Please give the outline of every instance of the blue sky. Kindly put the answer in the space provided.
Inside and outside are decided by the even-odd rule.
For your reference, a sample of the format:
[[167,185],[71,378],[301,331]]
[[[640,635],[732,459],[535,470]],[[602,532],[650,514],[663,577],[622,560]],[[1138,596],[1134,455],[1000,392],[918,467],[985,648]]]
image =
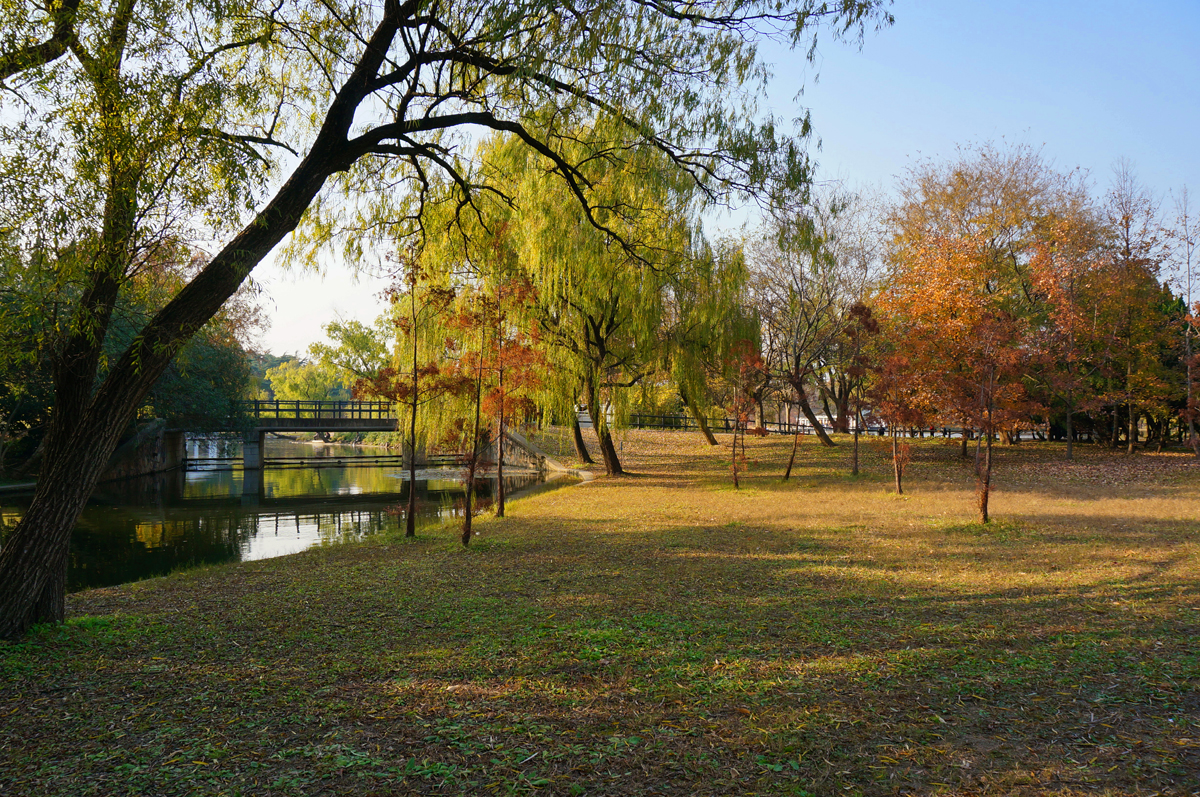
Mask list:
[[[781,47],[769,46],[761,51],[776,73],[766,105],[780,118],[791,120],[809,108],[820,148],[814,152],[823,179],[841,179],[854,186],[878,186],[887,192],[914,160],[951,158],[957,145],[1011,142],[1036,146],[1060,169],[1083,168],[1102,192],[1117,158],[1127,157],[1144,183],[1170,206],[1168,192],[1188,184],[1194,200],[1200,200],[1200,89],[1200,0],[1131,2],[920,0],[900,0],[892,6],[896,24],[867,36],[861,49],[825,38],[813,66]],[[329,268],[328,276],[288,275],[265,263],[255,276],[267,287],[272,327],[263,337],[262,346],[276,353],[303,351],[322,336],[320,326],[338,316],[371,321],[383,308],[372,296],[384,287],[381,281],[352,282],[341,268]]]
[[1200,191],[1200,154],[1195,146],[1200,128],[1200,2],[981,2],[938,0],[894,4],[895,26],[868,35],[861,49],[827,41],[818,51],[819,81],[798,57],[774,50],[767,57],[776,63],[777,81],[770,99],[774,112],[789,119],[795,115],[793,101],[804,77],[808,84],[799,100],[810,108],[821,148],[817,155],[823,175],[888,186],[918,157],[944,158],[953,155],[956,145],[984,141],[1024,143],[1039,147],[1060,169],[1083,167],[1102,188],[1117,157],[1127,157],[1147,185],[1160,194],[1187,184]]

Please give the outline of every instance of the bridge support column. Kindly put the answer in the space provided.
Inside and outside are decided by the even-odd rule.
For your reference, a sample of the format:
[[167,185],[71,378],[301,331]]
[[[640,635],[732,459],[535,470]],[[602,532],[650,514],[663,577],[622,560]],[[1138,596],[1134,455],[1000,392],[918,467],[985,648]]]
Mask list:
[[257,506],[261,495],[263,491],[263,472],[261,468],[245,468],[243,471],[241,502],[243,506]]
[[261,468],[263,463],[263,450],[265,443],[265,432],[255,430],[245,434],[243,438],[243,468],[247,470]]

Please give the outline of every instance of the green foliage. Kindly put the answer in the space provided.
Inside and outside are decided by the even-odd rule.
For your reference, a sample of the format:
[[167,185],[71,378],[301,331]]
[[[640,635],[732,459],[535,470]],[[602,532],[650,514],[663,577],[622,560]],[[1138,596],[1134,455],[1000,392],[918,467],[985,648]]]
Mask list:
[[342,371],[344,376],[359,379],[370,379],[392,363],[393,356],[388,345],[397,335],[391,315],[385,314],[380,316],[370,328],[356,320],[329,322],[323,329],[330,342],[319,342],[309,346],[309,354],[323,365]]
[[276,400],[335,401],[349,401],[352,397],[350,388],[344,375],[333,367],[320,363],[291,359],[266,371],[265,377],[269,384],[271,397]]

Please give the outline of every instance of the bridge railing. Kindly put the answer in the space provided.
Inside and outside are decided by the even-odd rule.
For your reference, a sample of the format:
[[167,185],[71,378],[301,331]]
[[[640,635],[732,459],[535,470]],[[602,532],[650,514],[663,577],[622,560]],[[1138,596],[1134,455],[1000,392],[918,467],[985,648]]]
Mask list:
[[396,418],[395,406],[392,402],[382,401],[337,401],[293,400],[250,400],[236,403],[234,410],[248,417],[262,420],[305,419],[327,420],[336,419],[369,420],[391,420]]

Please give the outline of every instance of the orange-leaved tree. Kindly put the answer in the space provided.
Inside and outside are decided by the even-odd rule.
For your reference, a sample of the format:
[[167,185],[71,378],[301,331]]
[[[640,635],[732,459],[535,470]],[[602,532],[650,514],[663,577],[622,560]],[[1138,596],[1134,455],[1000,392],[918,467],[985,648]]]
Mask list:
[[992,470],[992,440],[999,431],[1028,416],[1035,409],[1022,382],[1030,352],[1027,320],[1007,307],[1007,294],[993,291],[995,259],[990,257],[987,242],[976,236],[951,237],[935,236],[896,253],[891,284],[880,297],[879,306],[894,353],[886,367],[895,371],[886,378],[893,382],[910,382],[907,411],[932,410],[943,423],[956,422],[981,434],[976,447],[977,494],[980,522],[987,522]]
[[405,537],[415,537],[416,483],[419,437],[419,408],[464,390],[461,377],[444,370],[442,361],[446,348],[441,336],[446,314],[454,301],[455,292],[449,287],[432,284],[415,251],[411,250],[399,257],[404,272],[390,291],[397,342],[392,365],[357,380],[354,386],[354,396],[383,398],[405,406],[409,428],[404,442],[409,466],[409,478]]

